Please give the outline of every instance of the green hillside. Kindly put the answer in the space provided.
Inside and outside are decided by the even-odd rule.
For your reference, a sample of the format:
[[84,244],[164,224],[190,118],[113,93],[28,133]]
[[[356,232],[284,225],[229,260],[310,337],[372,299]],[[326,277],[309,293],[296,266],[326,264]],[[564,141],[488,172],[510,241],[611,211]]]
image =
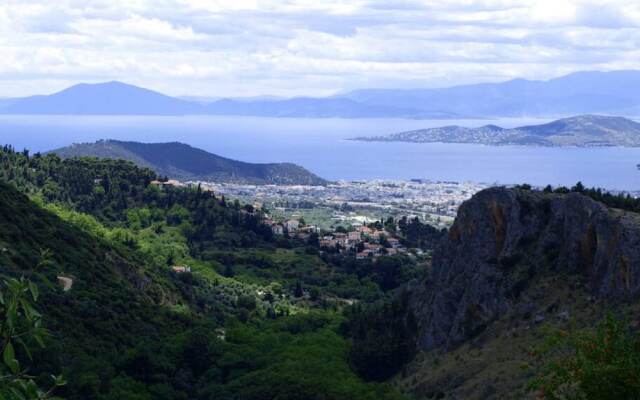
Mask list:
[[[62,373],[69,383],[55,393],[67,399],[295,399],[319,397],[329,399],[394,399],[402,396],[386,384],[365,383],[349,366],[350,341],[341,335],[344,318],[339,311],[347,298],[373,301],[388,297],[384,280],[394,270],[381,270],[366,260],[360,262],[320,257],[314,249],[294,240],[273,238],[270,230],[260,223],[261,214],[198,189],[160,188],[148,183],[156,177],[153,172],[123,160],[63,159],[51,154],[29,156],[6,147],[0,151],[0,182],[0,209],[0,262],[2,276],[27,276],[40,287],[41,297],[36,306],[41,310],[45,327],[50,331],[45,350],[36,350],[31,371],[45,387],[50,373]],[[401,258],[383,268],[397,268],[397,285],[415,275],[416,263]],[[193,272],[172,273],[171,265],[189,265]],[[57,277],[74,280],[70,291],[64,291]]]

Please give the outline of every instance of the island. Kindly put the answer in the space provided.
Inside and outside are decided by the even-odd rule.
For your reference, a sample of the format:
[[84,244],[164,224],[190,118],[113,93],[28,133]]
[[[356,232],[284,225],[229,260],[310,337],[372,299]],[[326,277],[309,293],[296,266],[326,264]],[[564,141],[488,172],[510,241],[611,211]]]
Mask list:
[[464,143],[494,145],[564,146],[589,147],[611,146],[630,147],[640,147],[640,123],[623,117],[596,115],[581,115],[556,120],[545,124],[524,126],[509,129],[494,125],[487,125],[475,128],[456,126],[448,126],[407,131],[384,136],[357,137],[351,140],[374,142],[449,143]]

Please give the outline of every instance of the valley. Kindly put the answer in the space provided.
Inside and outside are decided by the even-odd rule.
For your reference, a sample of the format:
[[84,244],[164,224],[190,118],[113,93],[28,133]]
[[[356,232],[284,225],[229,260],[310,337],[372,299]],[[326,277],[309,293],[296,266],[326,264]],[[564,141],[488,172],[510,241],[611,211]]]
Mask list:
[[0,400],[640,400],[640,2],[618,0],[501,1],[401,0],[120,1],[10,0],[0,3]]
[[59,157],[54,153],[33,155],[5,146],[0,153],[0,259],[6,279],[27,275],[44,300],[38,304],[51,337],[37,353],[36,373],[58,373],[69,382],[55,390],[67,399],[185,398],[262,399],[264,395],[290,399],[321,394],[329,398],[379,399],[498,398],[510,393],[524,398],[549,381],[535,381],[548,362],[561,356],[531,357],[554,330],[592,328],[613,309],[617,318],[634,315],[636,248],[640,201],[623,193],[615,195],[578,184],[571,188],[491,187],[471,183],[412,181],[337,182],[319,186],[166,181],[152,170],[119,158]]

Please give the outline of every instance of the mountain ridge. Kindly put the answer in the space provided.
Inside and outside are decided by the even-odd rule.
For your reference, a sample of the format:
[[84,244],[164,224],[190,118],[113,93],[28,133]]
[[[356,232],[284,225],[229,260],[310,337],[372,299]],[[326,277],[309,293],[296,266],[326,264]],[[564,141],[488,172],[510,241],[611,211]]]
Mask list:
[[286,184],[323,185],[328,182],[300,166],[290,163],[275,163],[255,164],[230,159],[216,155],[180,142],[158,143],[146,143],[112,140],[103,140],[93,143],[81,143],[49,151],[63,158],[82,157],[115,158],[128,160],[139,166],[149,168],[155,171],[160,175],[187,181],[212,181],[259,184]]
[[171,97],[155,91],[116,81],[93,84],[80,83],[50,95],[40,95],[17,99],[0,109],[0,113],[10,114],[76,115],[180,115],[198,113],[200,108],[197,104]]
[[569,146],[588,147],[613,146],[636,147],[640,146],[640,123],[623,117],[596,115],[581,115],[561,119],[538,125],[529,125],[512,128],[504,128],[494,125],[486,125],[476,128],[463,127],[454,125],[401,132],[385,136],[357,137],[351,140],[386,142],[437,143],[467,143],[491,145],[525,145],[548,146]]
[[53,94],[9,99],[0,102],[0,114],[109,115],[233,115],[300,118],[383,118],[450,119],[516,117],[561,117],[574,114],[591,114],[604,113],[636,117],[640,112],[640,70],[621,70],[608,72],[584,71],[545,80],[515,79],[503,82],[462,85],[441,88],[421,89],[359,89],[326,97],[314,97],[274,98],[270,96],[259,96],[251,98],[222,98],[213,94],[207,99],[186,96],[172,97],[154,91],[116,81],[94,84],[79,84]]

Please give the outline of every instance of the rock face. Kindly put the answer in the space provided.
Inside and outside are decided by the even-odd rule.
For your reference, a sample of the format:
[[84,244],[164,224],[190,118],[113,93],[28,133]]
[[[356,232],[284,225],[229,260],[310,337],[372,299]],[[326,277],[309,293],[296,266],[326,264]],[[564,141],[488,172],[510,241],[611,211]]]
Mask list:
[[439,348],[451,348],[480,333],[489,324],[516,306],[520,307],[519,296],[541,273],[553,273],[579,277],[593,296],[613,300],[634,297],[640,292],[640,215],[609,209],[604,205],[578,193],[564,195],[514,189],[492,188],[480,192],[461,206],[454,224],[434,254],[432,269],[428,278],[414,289],[410,306],[418,321],[418,348],[424,350]]

